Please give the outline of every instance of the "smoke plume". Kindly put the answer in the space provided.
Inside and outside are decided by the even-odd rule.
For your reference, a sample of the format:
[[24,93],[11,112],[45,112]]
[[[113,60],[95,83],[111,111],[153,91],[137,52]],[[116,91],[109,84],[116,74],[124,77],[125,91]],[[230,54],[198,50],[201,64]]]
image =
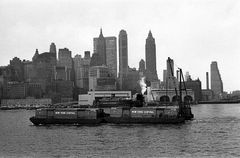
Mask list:
[[141,77],[139,81],[139,84],[141,88],[141,93],[144,94],[147,88],[147,86],[145,82],[145,77]]

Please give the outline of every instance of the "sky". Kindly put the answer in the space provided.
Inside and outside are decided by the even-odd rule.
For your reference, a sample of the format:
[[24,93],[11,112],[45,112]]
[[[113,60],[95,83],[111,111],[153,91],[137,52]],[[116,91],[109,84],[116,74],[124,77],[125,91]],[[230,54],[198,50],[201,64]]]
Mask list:
[[86,50],[93,52],[93,38],[99,36],[100,28],[102,28],[104,36],[115,36],[118,38],[119,31],[122,29],[126,30],[128,35],[128,50],[129,66],[137,68],[141,59],[145,59],[145,42],[150,29],[156,42],[157,69],[158,75],[161,81],[163,77],[163,69],[166,69],[166,61],[168,57],[172,58],[176,67],[181,67],[184,73],[188,71],[193,79],[199,78],[202,83],[202,88],[206,89],[206,72],[210,72],[210,65],[212,61],[217,61],[223,84],[224,91],[231,92],[229,91],[240,90],[240,30],[240,0],[135,0],[47,0],[0,0],[0,61],[0,66],[8,65],[10,60],[15,56],[21,59],[31,60],[37,48],[40,53],[49,51],[49,47],[52,41],[56,44],[57,49],[66,47],[71,50],[73,58],[77,54],[83,55]]

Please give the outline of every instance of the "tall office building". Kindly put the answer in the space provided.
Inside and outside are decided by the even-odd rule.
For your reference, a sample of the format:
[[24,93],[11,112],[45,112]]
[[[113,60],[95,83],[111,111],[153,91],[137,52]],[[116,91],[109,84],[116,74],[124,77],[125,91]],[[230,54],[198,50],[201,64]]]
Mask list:
[[137,71],[141,72],[145,72],[145,62],[142,58],[139,63],[139,70]]
[[119,75],[122,74],[126,74],[128,70],[128,41],[127,34],[125,30],[121,30],[119,34]]
[[56,48],[56,47],[55,43],[51,43],[49,52],[51,53],[55,53],[56,54],[57,53]]
[[117,50],[116,37],[112,37],[114,36],[110,37],[105,37],[106,49],[106,62],[107,66],[112,74],[116,79],[117,75]]
[[206,72],[206,89],[209,90],[209,74],[210,73]]
[[147,36],[145,47],[146,66],[146,76],[149,81],[154,81],[158,80],[156,66],[156,49],[155,40],[152,35],[151,31],[149,31],[148,38]]
[[196,100],[197,102],[202,100],[202,92],[201,81],[199,79],[195,80],[192,80],[191,77],[189,78],[184,82],[186,87],[186,89],[191,89],[194,93],[195,102]]
[[11,60],[10,61],[10,66],[12,69],[12,70],[14,73],[12,77],[14,78],[11,78],[15,81],[18,81],[23,82],[24,80],[24,65],[23,63],[19,58],[15,57]]
[[128,41],[127,34],[125,30],[121,30],[119,34],[119,42],[118,40],[119,48],[119,85],[121,90],[123,87],[123,82],[124,78],[126,78],[128,71]]
[[58,56],[58,66],[66,66],[66,67],[71,69],[72,67],[72,62],[71,51],[67,48],[63,48],[65,49],[59,49]]
[[220,73],[218,67],[216,60],[215,62],[214,60],[211,64],[211,90],[212,90],[214,94],[214,98],[216,99],[220,99],[223,92],[223,85]]
[[72,72],[73,65],[73,61],[71,55],[71,51],[69,49],[65,48],[63,49],[59,49],[58,56],[58,66],[62,67],[66,67],[67,76],[66,79],[69,80],[73,80],[73,70]]
[[86,91],[90,90],[89,89],[89,74],[90,62],[91,58],[90,57],[90,53],[89,51],[85,51],[85,55],[82,59],[81,55],[76,55],[73,59],[74,63],[75,77],[75,82],[76,86]]
[[112,74],[116,79],[117,75],[117,50],[116,37],[112,36],[108,37],[103,37],[102,33],[102,29],[98,38],[94,38],[93,41],[94,52],[92,57],[91,66],[97,66],[106,65],[109,69]]
[[105,65],[107,64],[106,57],[106,42],[104,37],[102,33],[102,28],[100,31],[100,34],[98,38],[94,38],[93,40],[94,44],[94,53],[98,53],[100,58],[97,60],[100,60],[100,65]]

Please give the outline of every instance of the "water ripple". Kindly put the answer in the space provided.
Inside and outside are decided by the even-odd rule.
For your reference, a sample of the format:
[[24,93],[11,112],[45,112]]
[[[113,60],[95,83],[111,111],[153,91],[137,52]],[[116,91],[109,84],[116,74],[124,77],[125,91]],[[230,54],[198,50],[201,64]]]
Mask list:
[[188,121],[184,124],[178,125],[125,125],[105,124],[98,126],[41,126],[37,127],[32,125],[29,121],[29,117],[33,115],[34,111],[26,111],[22,110],[14,111],[0,111],[0,123],[1,127],[0,138],[0,156],[7,157],[240,157],[240,104],[235,104],[231,105],[197,105],[192,108],[196,118],[192,121]]

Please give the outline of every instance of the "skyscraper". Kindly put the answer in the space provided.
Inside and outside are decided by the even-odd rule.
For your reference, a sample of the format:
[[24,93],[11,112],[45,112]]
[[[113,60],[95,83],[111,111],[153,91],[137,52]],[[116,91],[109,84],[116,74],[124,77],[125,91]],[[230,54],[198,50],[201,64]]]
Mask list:
[[108,37],[103,37],[102,33],[102,29],[99,36],[99,37],[93,39],[94,54],[93,54],[91,62],[91,66],[97,66],[106,65],[109,69],[112,74],[116,79],[117,75],[117,50],[116,41],[116,37],[112,36]]
[[223,85],[220,73],[218,67],[216,60],[215,62],[214,60],[211,64],[211,90],[212,90],[214,94],[214,98],[216,99],[220,99],[221,96],[223,92]]
[[206,89],[209,90],[209,74],[210,73],[206,72]]
[[126,74],[128,70],[128,41],[127,34],[125,30],[121,30],[119,34],[119,73],[122,74]]
[[112,36],[113,37],[105,37],[106,49],[106,63],[108,68],[115,78],[117,77],[117,50],[116,37]]
[[145,62],[142,58],[139,63],[139,72],[145,72]]
[[51,43],[49,52],[51,53],[55,53],[56,55],[57,50],[56,52],[56,47],[55,43]]
[[99,59],[101,62],[100,61],[101,65],[105,65],[107,64],[106,59],[106,44],[105,39],[102,33],[102,28],[100,31],[100,34],[97,40],[96,47],[96,53],[98,53],[100,55],[100,59]]
[[77,87],[81,88],[86,91],[90,90],[89,89],[89,76],[90,60],[91,60],[90,56],[90,52],[88,51],[83,52],[85,53],[84,59],[83,57],[82,59],[81,55],[75,55],[75,57],[73,59],[74,63],[75,77],[75,83]]
[[14,73],[12,77],[13,80],[16,81],[20,81],[20,82],[24,81],[24,65],[22,61],[17,57],[15,57],[11,60],[10,61],[10,66],[12,69],[12,70]]
[[63,49],[59,49],[58,56],[58,66],[66,67],[67,69],[67,80],[72,80],[73,78],[73,73],[72,75],[73,71],[72,73],[73,61],[71,55],[71,51],[69,49],[65,48]]
[[121,30],[119,34],[119,79],[120,89],[122,89],[123,83],[123,78],[127,76],[128,68],[128,41],[127,34],[125,30]]
[[58,62],[58,66],[66,66],[66,67],[71,69],[72,67],[72,62],[71,51],[67,48],[63,48],[65,49],[59,49],[58,56],[58,60],[59,60]]
[[155,40],[152,35],[151,31],[149,31],[148,38],[147,36],[145,47],[146,64],[146,76],[149,81],[154,81],[158,80],[156,68],[156,49]]

